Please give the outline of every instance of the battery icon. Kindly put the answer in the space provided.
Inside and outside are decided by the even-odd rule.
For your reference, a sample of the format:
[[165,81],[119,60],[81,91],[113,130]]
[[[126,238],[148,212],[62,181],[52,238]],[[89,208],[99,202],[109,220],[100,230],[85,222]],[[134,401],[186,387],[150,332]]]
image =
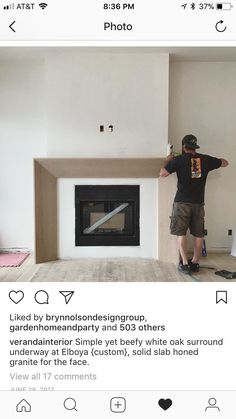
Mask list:
[[224,3],[217,3],[216,5],[216,9],[219,10],[230,10],[234,7],[233,6],[231,3],[227,2],[222,2]]

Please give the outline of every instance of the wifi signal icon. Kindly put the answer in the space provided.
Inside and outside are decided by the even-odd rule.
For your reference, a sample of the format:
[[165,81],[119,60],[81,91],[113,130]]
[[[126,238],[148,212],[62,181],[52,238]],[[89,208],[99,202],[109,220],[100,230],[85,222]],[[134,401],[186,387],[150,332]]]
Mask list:
[[44,3],[40,3],[39,6],[43,9],[45,9],[48,5],[49,4]]

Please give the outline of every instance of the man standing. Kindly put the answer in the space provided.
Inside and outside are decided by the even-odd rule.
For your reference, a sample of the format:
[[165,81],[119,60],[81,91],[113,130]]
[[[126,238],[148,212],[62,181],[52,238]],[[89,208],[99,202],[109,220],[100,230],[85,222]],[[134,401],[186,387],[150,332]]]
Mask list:
[[[178,247],[182,259],[179,265],[179,271],[186,274],[199,271],[199,261],[202,249],[204,236],[204,202],[205,186],[208,173],[215,169],[228,166],[228,162],[224,159],[220,159],[207,155],[197,153],[196,150],[200,148],[197,142],[197,138],[191,134],[187,134],[182,141],[182,155],[175,157],[171,155],[167,157],[167,164],[160,170],[160,177],[166,177],[175,172],[176,172],[178,180],[177,188],[177,192],[174,200],[170,226],[171,234],[176,235],[178,239]],[[194,251],[193,258],[188,261],[187,248],[187,238],[186,236],[188,228],[194,237]]]

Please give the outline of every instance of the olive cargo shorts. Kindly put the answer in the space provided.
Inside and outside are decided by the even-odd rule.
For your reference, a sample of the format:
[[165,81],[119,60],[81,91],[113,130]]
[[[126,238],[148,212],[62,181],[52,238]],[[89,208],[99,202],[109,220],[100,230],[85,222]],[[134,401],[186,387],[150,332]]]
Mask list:
[[186,203],[178,202],[174,202],[173,207],[170,226],[170,230],[172,235],[181,236],[185,236],[189,228],[191,234],[196,237],[204,237],[204,217],[205,213],[204,208],[204,204]]

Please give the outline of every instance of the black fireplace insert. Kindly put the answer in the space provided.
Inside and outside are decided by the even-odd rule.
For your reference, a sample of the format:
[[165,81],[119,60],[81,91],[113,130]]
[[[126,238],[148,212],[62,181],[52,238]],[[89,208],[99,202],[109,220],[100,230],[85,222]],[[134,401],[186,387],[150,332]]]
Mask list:
[[75,242],[76,246],[140,246],[139,214],[140,187],[137,185],[79,185],[75,187]]

